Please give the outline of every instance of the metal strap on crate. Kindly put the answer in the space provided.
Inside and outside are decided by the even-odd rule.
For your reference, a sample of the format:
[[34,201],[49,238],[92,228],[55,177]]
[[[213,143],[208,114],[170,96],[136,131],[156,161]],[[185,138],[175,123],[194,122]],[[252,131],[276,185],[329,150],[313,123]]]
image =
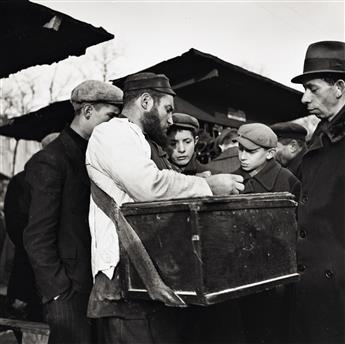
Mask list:
[[143,282],[150,296],[154,300],[158,300],[169,306],[185,306],[184,301],[169,287],[163,282],[147,251],[139,237],[133,228],[125,218],[116,202],[93,182],[91,180],[91,192],[92,198],[96,205],[111,219],[115,226],[120,241]]

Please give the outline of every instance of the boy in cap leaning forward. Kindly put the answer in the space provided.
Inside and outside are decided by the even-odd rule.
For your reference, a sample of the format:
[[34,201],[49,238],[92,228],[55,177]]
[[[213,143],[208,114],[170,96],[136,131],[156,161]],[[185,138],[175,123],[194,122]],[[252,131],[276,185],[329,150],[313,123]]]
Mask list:
[[30,190],[30,206],[27,225],[23,233],[23,243],[33,269],[36,283],[43,302],[46,318],[50,328],[49,343],[94,343],[92,326],[86,315],[88,300],[92,284],[91,263],[91,242],[88,215],[90,199],[90,184],[85,165],[85,154],[90,136],[95,126],[121,113],[123,92],[118,88],[107,83],[95,80],[88,80],[78,85],[71,93],[71,101],[75,114],[70,126],[66,127],[56,139],[32,157],[25,167],[25,180]]
[[[297,200],[299,199],[300,185],[299,180],[288,170],[275,161],[274,157],[277,144],[277,137],[273,131],[266,125],[259,123],[244,124],[239,128],[236,140],[239,144],[239,156],[241,167],[235,173],[243,176],[245,188],[244,193],[282,192],[286,191],[294,194]],[[255,295],[248,296],[241,299],[241,308],[243,319],[243,323],[246,339],[249,342],[261,343],[266,342],[277,343],[284,325],[284,313],[280,307],[284,307],[281,291],[271,290]]]

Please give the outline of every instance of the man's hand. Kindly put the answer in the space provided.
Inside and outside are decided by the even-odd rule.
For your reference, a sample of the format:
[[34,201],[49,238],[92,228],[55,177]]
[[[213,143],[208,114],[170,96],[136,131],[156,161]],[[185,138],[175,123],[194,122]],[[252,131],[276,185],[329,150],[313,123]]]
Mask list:
[[243,177],[239,175],[231,174],[218,174],[205,178],[214,196],[215,195],[220,195],[239,194],[239,192],[244,190]]

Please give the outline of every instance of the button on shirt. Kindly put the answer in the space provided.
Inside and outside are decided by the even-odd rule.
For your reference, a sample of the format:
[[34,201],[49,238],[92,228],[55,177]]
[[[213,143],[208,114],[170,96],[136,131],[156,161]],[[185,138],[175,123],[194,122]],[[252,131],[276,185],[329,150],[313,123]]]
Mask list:
[[[86,154],[86,163],[89,177],[120,206],[124,203],[136,201],[148,201],[190,197],[211,196],[212,193],[205,179],[193,176],[186,176],[172,170],[159,170],[151,158],[151,152],[150,145],[146,140],[140,127],[124,118],[115,118],[110,121],[99,125],[95,128],[89,142]],[[108,278],[112,278],[114,270],[119,261],[119,246],[117,232],[113,223],[95,204],[91,197],[89,219],[92,242],[91,250],[92,256],[92,269],[94,277],[99,270],[106,274]]]

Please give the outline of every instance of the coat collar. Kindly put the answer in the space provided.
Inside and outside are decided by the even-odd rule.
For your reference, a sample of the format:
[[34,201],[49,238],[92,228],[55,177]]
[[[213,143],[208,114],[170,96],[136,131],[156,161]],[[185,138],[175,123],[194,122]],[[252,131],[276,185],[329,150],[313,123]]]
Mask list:
[[324,139],[327,138],[330,142],[332,144],[336,143],[344,139],[345,135],[345,105],[331,122],[323,120],[320,122],[315,131],[309,144],[308,151],[312,151],[324,147],[325,143]]
[[69,127],[64,129],[61,133],[59,137],[63,145],[66,154],[68,159],[74,170],[79,176],[81,179],[81,181],[87,185],[90,185],[90,183],[86,168],[85,161],[85,151],[73,136],[72,129]]
[[250,186],[250,182],[247,189],[247,184],[250,180],[251,179],[255,179],[258,183],[262,185],[264,189],[268,191],[268,192],[273,190],[277,178],[279,174],[282,167],[273,159],[272,159],[268,161],[267,162],[263,169],[254,176],[252,178],[249,173],[240,169],[236,172],[233,173],[238,173],[242,175],[244,179],[244,183],[246,186],[246,192],[253,192],[253,190],[249,190]]

